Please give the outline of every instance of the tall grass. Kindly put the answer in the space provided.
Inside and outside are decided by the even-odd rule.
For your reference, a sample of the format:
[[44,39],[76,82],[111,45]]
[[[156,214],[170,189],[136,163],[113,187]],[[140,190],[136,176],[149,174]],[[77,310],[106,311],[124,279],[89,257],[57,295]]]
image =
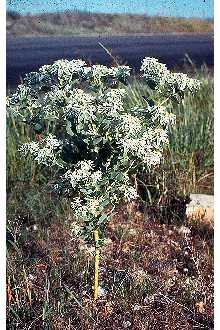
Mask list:
[[18,219],[19,218],[29,225],[36,222],[44,224],[45,228],[52,222],[50,220],[58,217],[67,218],[69,207],[65,200],[61,202],[57,199],[52,197],[50,191],[50,187],[48,184],[48,176],[52,178],[54,174],[42,166],[40,166],[31,160],[25,159],[20,155],[18,150],[21,144],[30,141],[31,137],[33,134],[26,125],[15,122],[13,118],[9,117],[7,119],[7,207],[8,229],[14,232],[14,227]]
[[[177,120],[175,125],[170,131],[170,142],[169,147],[165,154],[164,160],[161,168],[162,176],[166,183],[167,188],[175,187],[175,192],[180,195],[190,193],[213,193],[213,179],[214,157],[214,138],[213,134],[214,118],[213,99],[214,83],[212,74],[208,72],[206,66],[200,71],[195,71],[193,76],[203,82],[200,90],[196,95],[188,94],[180,104],[175,104],[172,110],[176,115]],[[128,87],[129,91],[128,105],[133,105],[137,102],[142,106],[146,105],[143,96],[149,97],[149,89],[138,80],[136,80]],[[156,176],[159,176],[158,168]]]

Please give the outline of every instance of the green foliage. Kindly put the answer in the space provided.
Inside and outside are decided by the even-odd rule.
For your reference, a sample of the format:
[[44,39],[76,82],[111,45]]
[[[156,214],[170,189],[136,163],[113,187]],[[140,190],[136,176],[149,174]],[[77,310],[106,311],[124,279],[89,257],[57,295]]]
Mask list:
[[150,97],[141,105],[139,101],[131,107],[126,106],[126,89],[122,88],[130,74],[130,68],[126,66],[108,68],[101,65],[87,66],[85,62],[80,60],[60,60],[51,65],[45,65],[36,72],[32,72],[24,77],[24,83],[18,86],[16,92],[7,99],[8,113],[17,121],[27,124],[32,129],[32,142],[23,143],[20,148],[20,152],[26,157],[30,156],[43,167],[48,167],[54,170],[53,174],[54,192],[60,196],[64,195],[70,198],[76,220],[72,226],[73,232],[89,242],[93,240],[93,231],[99,228],[103,229],[116,206],[123,202],[131,201],[138,198],[138,194],[135,184],[135,178],[138,173],[150,173],[154,167],[160,164],[164,149],[169,142],[168,137],[169,129],[175,124],[175,116],[172,112],[173,102],[181,102],[185,92],[194,92],[199,89],[200,83],[184,74],[170,72],[165,65],[152,58],[144,58],[141,69],[145,83],[150,89]]

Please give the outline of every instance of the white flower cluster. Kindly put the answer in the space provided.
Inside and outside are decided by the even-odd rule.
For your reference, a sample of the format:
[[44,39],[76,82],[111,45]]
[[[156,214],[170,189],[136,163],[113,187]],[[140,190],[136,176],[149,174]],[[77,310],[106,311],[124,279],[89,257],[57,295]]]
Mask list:
[[98,99],[100,103],[99,110],[100,111],[108,116],[113,117],[117,117],[124,109],[123,104],[123,100],[126,95],[126,93],[125,89],[110,89],[112,90],[108,90],[105,94],[101,94]]
[[70,60],[72,61],[65,60],[61,59],[63,60],[58,60],[51,65],[45,65],[40,69],[39,70],[39,74],[44,77],[53,76],[51,77],[58,78],[58,82],[62,84],[70,81],[77,76],[82,74],[84,66],[86,66],[86,62],[85,62],[81,60]]
[[146,80],[149,80],[155,83],[156,84],[162,84],[170,73],[171,72],[167,69],[166,65],[159,62],[158,63],[158,59],[149,57],[145,57],[142,63],[141,70],[141,71]]
[[103,210],[103,208],[101,204],[102,200],[97,198],[95,198],[87,199],[82,205],[82,201],[80,204],[80,200],[79,198],[72,201],[71,205],[74,211],[74,213],[78,218],[83,219],[86,221],[89,219],[93,219],[96,218],[101,215],[101,213]]
[[82,74],[85,78],[89,79],[89,78],[98,83],[100,83],[103,78],[110,77],[119,78],[117,77],[125,78],[129,76],[130,76],[130,74],[131,68],[128,66],[124,66],[109,68],[107,66],[101,65],[94,65],[90,67],[84,67],[83,70]]
[[123,193],[124,195],[124,197],[127,202],[129,202],[138,198],[139,197],[137,193],[136,189],[128,184],[125,184],[120,186],[119,191]]
[[134,137],[138,136],[142,129],[143,124],[139,118],[130,114],[125,114],[121,116],[122,120],[121,127],[122,131],[126,134],[128,138]]
[[70,60],[72,61],[66,60],[60,59],[62,60],[58,60],[52,65],[52,69],[53,68],[58,71],[58,76],[60,72],[60,74],[64,75],[66,73],[67,76],[69,72],[70,73],[72,74],[75,73],[80,73],[84,66],[86,66],[86,62],[80,59],[76,60]]
[[[76,191],[75,197],[72,199],[71,204],[75,217],[85,221],[87,221],[100,217],[105,205],[102,205],[104,199],[103,195],[98,197],[96,193],[100,193],[100,187],[99,185],[102,180],[103,175],[100,170],[94,171],[94,163],[90,160],[86,161],[79,161],[73,171],[69,170],[65,173],[64,178],[70,182],[72,189]],[[82,200],[82,195],[84,197]]]
[[70,182],[72,186],[72,188],[75,188],[81,181],[84,185],[87,183],[92,180],[91,179],[92,174],[95,174],[96,172],[93,173],[93,171],[94,165],[92,161],[88,160],[89,161],[79,161],[77,164],[77,165],[73,171],[71,170],[69,170],[65,173],[64,177],[70,180]]
[[169,75],[166,82],[169,86],[175,90],[178,90],[184,92],[185,90],[189,90],[190,92],[194,92],[198,91],[201,85],[201,82],[195,79],[193,79],[187,76],[186,74],[182,73],[173,73]]
[[87,74],[92,76],[94,80],[95,81],[99,82],[100,79],[107,76],[111,74],[111,69],[103,65],[94,65],[88,69]]
[[147,57],[142,61],[141,72],[143,73],[143,77],[145,78],[151,88],[158,89],[163,88],[163,92],[165,92],[164,89],[169,89],[169,92],[172,91],[172,94],[177,94],[175,93],[179,91],[183,92],[187,90],[191,92],[195,92],[199,89],[201,84],[198,80],[190,78],[185,74],[181,73],[171,73],[167,68],[165,64],[158,62],[158,59]]
[[172,126],[175,124],[176,118],[175,114],[168,112],[166,107],[164,106],[155,106],[150,110],[151,114],[152,117],[151,117],[153,121],[157,123],[157,122],[164,127],[169,128],[167,127]]
[[[143,165],[144,167],[149,169],[153,166],[159,165],[162,157],[162,148],[157,143],[158,143],[158,139],[156,139],[156,144],[152,143],[155,139],[154,135],[152,136],[147,133],[149,132],[145,132],[142,138],[138,139],[125,139],[123,142],[124,153],[124,157],[128,158],[138,159],[143,161]],[[161,138],[160,141],[161,143]]]
[[[78,189],[78,196],[73,198],[71,202],[71,206],[77,219],[83,220],[87,224],[91,224],[96,218],[97,220],[96,226],[97,225],[105,224],[108,220],[112,210],[106,211],[106,206],[117,204],[119,200],[119,195],[123,196],[123,199],[127,202],[131,201],[138,198],[138,195],[135,188],[131,186],[131,183],[125,179],[124,183],[120,184],[116,182],[113,182],[107,186],[105,190],[101,190],[101,186],[94,186],[93,178],[90,180],[84,181]],[[84,199],[81,198],[82,194],[86,189],[86,195],[84,192]],[[98,180],[101,183],[101,174]],[[99,193],[95,195],[95,191]]]
[[62,145],[62,141],[60,141],[54,136],[50,134],[38,142],[34,142],[26,143],[21,146],[19,150],[25,157],[29,154],[33,157],[34,160],[38,162],[38,164],[43,164],[49,166],[56,165],[61,166],[60,162],[58,160],[58,156],[60,148]]

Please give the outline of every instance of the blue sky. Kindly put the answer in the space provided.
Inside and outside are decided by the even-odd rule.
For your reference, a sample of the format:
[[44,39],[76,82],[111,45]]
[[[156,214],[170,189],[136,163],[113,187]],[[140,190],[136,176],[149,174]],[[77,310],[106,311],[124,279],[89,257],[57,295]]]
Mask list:
[[79,9],[94,12],[117,13],[130,13],[154,15],[169,16],[194,17],[210,18],[214,16],[214,0],[141,0],[63,0],[59,1],[55,0],[7,0],[7,9],[15,10],[23,14],[28,13],[52,12]]

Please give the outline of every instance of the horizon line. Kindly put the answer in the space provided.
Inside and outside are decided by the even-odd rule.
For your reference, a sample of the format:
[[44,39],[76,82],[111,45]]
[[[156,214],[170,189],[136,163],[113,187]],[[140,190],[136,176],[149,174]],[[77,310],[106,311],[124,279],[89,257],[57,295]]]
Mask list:
[[34,16],[50,14],[58,14],[72,13],[77,12],[87,14],[94,14],[115,15],[128,15],[137,16],[156,17],[171,18],[192,19],[196,19],[207,20],[209,19],[214,20],[214,15],[212,16],[203,17],[199,16],[182,16],[170,15],[152,14],[143,13],[119,12],[110,12],[112,13],[101,11],[94,11],[78,9],[71,9],[61,10],[49,11],[29,12],[23,13],[13,9],[7,9],[6,7],[6,14],[12,12],[20,15],[21,16]]

